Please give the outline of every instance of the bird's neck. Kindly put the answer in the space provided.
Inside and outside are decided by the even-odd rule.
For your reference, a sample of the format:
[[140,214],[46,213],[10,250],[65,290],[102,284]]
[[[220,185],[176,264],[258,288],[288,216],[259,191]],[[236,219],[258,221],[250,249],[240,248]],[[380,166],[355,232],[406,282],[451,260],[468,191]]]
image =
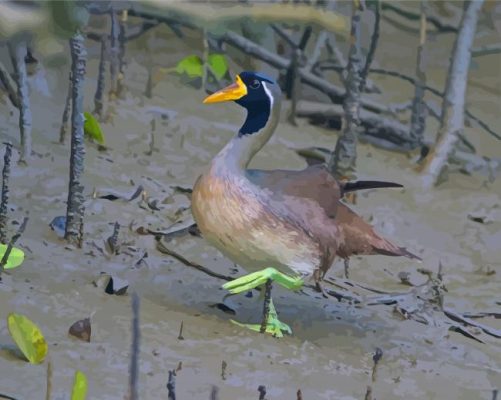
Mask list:
[[280,105],[279,101],[269,102],[267,110],[262,108],[258,109],[248,109],[247,117],[241,129],[219,153],[213,161],[213,165],[219,173],[235,173],[245,171],[248,165],[257,152],[266,144],[273,134],[278,123],[280,111]]

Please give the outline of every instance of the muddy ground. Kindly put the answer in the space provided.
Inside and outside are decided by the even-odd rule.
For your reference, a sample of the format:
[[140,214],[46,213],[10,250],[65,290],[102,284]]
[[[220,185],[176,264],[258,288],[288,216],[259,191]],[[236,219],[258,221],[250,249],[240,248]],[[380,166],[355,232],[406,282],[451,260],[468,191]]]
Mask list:
[[[154,237],[137,235],[128,226],[164,229],[178,220],[189,219],[189,197],[174,187],[191,187],[197,176],[235,132],[243,118],[243,111],[231,104],[204,106],[202,91],[181,84],[176,76],[167,75],[155,86],[152,100],[143,96],[147,78],[146,62],[168,67],[192,51],[162,27],[156,34],[164,39],[150,59],[143,42],[131,43],[128,49],[127,96],[113,104],[113,120],[103,125],[109,151],[103,152],[88,144],[84,181],[87,198],[84,249],[70,251],[48,226],[53,217],[64,215],[67,193],[69,146],[57,144],[66,88],[67,62],[45,70],[49,92],[46,97],[32,80],[34,158],[28,167],[13,165],[11,180],[12,221],[20,221],[24,214],[31,218],[19,245],[28,254],[23,265],[4,277],[0,287],[0,392],[24,400],[45,399],[46,365],[31,365],[19,358],[4,322],[9,311],[25,314],[40,326],[48,342],[53,371],[53,399],[68,399],[75,369],[88,374],[90,399],[108,400],[123,399],[127,389],[131,315],[130,296],[110,296],[92,284],[102,271],[127,280],[141,298],[140,394],[141,399],[167,399],[167,373],[183,362],[176,381],[177,398],[208,399],[212,385],[218,386],[220,399],[258,399],[258,385],[267,386],[267,399],[296,399],[296,390],[301,389],[304,399],[363,399],[370,380],[373,352],[378,346],[384,353],[372,391],[376,399],[492,399],[492,390],[501,386],[501,342],[483,335],[484,345],[442,328],[400,319],[389,306],[363,307],[276,290],[275,302],[282,320],[290,324],[295,335],[279,340],[242,329],[228,322],[231,316],[209,306],[222,301],[221,282],[156,251]],[[423,191],[409,157],[363,145],[359,147],[358,176],[394,180],[406,185],[404,190],[371,191],[360,196],[356,209],[388,237],[423,256],[424,263],[384,257],[354,258],[351,264],[351,279],[390,291],[407,291],[396,275],[402,271],[410,273],[410,281],[417,284],[426,280],[416,269],[423,266],[435,272],[441,261],[447,290],[445,304],[458,311],[495,310],[500,305],[501,179],[490,183],[485,176],[450,175],[449,181],[432,191]],[[292,149],[313,146],[334,147],[336,132],[312,126],[301,119],[297,128],[283,120],[271,141],[252,163],[252,167],[301,169],[306,163]],[[500,128],[500,55],[475,59],[467,104],[493,127]],[[244,273],[198,237],[175,238],[168,245],[185,257],[221,273],[238,276]],[[381,50],[375,58],[380,66],[413,73],[414,50],[396,28],[385,24]],[[431,83],[442,88],[448,59],[442,55],[450,51],[453,35],[441,35],[433,42],[429,73]],[[132,192],[141,184],[152,199],[157,199],[158,210],[152,210],[137,199],[131,202],[93,199],[91,193]],[[259,321],[261,305],[256,298],[239,297],[227,300],[240,321]],[[5,98],[0,105],[1,137],[17,143],[17,114]],[[479,128],[468,128],[467,135],[482,155],[500,155],[501,145]],[[98,44],[89,41],[88,78],[86,82],[86,109],[90,111],[96,83]],[[370,76],[385,89],[385,101],[398,102],[409,98],[412,89],[391,79]],[[68,329],[74,321],[92,315],[92,341],[84,343],[68,336]],[[122,253],[115,256],[100,253],[117,220],[121,225]],[[150,121],[156,117],[155,150],[149,155]],[[342,277],[343,265],[338,261],[330,274]],[[484,224],[468,219],[471,214],[486,217]],[[500,322],[489,318],[483,322],[499,328]],[[182,322],[184,340],[177,339]],[[427,133],[432,137],[435,131],[433,124]],[[137,263],[146,250],[145,262]],[[228,365],[222,376],[223,360]]]

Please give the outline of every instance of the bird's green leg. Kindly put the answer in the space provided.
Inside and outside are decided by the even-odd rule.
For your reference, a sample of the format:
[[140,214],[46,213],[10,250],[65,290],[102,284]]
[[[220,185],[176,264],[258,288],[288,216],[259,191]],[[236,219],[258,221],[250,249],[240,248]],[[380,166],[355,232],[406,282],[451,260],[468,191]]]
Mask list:
[[303,284],[302,278],[296,277],[291,277],[278,271],[274,268],[270,267],[241,277],[231,281],[223,285],[223,288],[229,291],[230,293],[235,294],[250,290],[266,283],[269,279],[276,282],[286,288],[292,290],[299,290]]
[[232,320],[233,323],[261,333],[267,332],[278,338],[283,337],[283,332],[290,334],[292,333],[291,328],[286,324],[280,321],[271,297],[272,281],[275,281],[285,287],[292,290],[297,290],[302,286],[303,282],[300,278],[293,278],[282,273],[273,268],[265,268],[267,269],[241,277],[222,286],[232,293],[238,293],[249,290],[265,283],[264,297],[263,318],[262,324],[243,324]]

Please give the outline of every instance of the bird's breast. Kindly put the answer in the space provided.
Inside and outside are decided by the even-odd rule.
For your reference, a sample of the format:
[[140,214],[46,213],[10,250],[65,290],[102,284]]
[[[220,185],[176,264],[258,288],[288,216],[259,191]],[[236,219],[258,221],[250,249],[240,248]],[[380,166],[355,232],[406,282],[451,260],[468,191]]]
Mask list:
[[259,269],[267,267],[273,267],[302,274],[310,274],[318,263],[319,253],[317,244],[299,227],[285,215],[276,211],[266,197],[251,183],[243,176],[218,176],[209,172],[198,179],[194,187],[192,197],[192,213],[204,238],[233,261],[247,269]]

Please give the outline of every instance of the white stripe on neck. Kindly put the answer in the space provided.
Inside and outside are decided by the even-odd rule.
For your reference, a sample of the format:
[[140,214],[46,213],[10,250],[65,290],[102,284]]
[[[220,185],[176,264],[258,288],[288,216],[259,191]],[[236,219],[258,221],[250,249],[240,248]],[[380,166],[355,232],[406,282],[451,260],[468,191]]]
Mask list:
[[262,82],[263,88],[270,101],[270,118],[272,111],[274,102],[274,98],[270,90],[268,89],[267,85],[264,81]]

